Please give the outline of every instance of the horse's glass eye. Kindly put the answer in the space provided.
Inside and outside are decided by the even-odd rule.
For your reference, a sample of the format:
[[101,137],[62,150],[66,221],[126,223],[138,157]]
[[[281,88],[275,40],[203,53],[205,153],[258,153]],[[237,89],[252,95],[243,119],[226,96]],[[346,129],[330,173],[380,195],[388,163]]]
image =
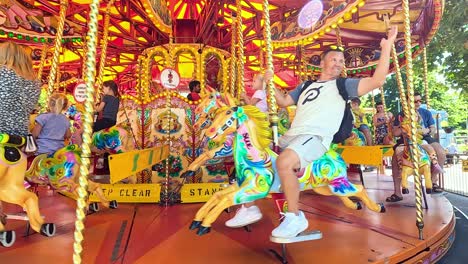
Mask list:
[[229,110],[225,113],[228,115],[231,114],[231,110]]

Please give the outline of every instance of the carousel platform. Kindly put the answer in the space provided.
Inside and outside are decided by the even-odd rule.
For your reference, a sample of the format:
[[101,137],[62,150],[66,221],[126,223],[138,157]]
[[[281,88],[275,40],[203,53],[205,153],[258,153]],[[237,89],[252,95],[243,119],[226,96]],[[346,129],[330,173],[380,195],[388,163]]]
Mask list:
[[[200,237],[187,229],[201,204],[181,204],[166,208],[152,204],[121,204],[117,210],[104,209],[87,217],[86,222],[83,263],[281,263],[270,250],[281,251],[281,246],[269,241],[270,231],[280,222],[271,199],[265,199],[257,202],[264,214],[264,219],[251,226],[251,233],[243,229],[229,229],[223,225],[235,212],[223,213],[214,224],[210,233]],[[386,213],[375,213],[365,208],[359,211],[353,211],[344,207],[337,198],[320,196],[310,191],[301,193],[301,207],[309,221],[309,229],[323,232],[323,239],[287,245],[287,258],[290,263],[435,263],[449,250],[455,238],[454,227],[456,223],[451,203],[442,195],[427,195],[429,209],[424,211],[424,240],[419,240],[415,220],[414,195],[406,195],[403,201],[396,203],[386,203]],[[58,225],[56,237],[49,238],[33,233],[26,235],[26,223],[18,220],[8,220],[7,227],[16,231],[18,241],[10,248],[0,248],[1,264],[42,263],[72,263],[72,252],[75,212],[75,201],[47,190],[42,190],[40,194],[41,214]],[[364,174],[368,194],[376,201],[384,201],[392,192],[391,176],[376,175],[375,171]],[[8,214],[21,213],[22,209],[16,206],[5,205],[5,210]]]

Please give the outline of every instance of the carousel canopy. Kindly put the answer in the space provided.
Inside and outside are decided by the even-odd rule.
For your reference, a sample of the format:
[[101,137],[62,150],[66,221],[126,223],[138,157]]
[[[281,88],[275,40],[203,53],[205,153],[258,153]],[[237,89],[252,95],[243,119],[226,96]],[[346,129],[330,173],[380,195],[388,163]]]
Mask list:
[[[248,82],[264,65],[264,54],[263,15],[262,0],[242,1],[242,10],[237,10],[234,0],[123,0],[110,2],[102,1],[100,5],[99,24],[101,35],[104,31],[104,15],[109,12],[108,40],[105,78],[117,78],[127,80],[135,79],[137,58],[147,48],[167,44],[172,36],[175,43],[199,43],[202,50],[206,45],[230,51],[232,37],[231,26],[236,16],[242,16],[246,78]],[[330,45],[336,44],[341,41],[345,49],[346,65],[349,75],[371,75],[379,56],[379,45],[381,38],[385,37],[388,23],[398,25],[400,34],[396,44],[397,51],[400,55],[400,63],[404,65],[403,16],[400,0],[270,0],[271,36],[274,48],[273,54],[277,85],[285,87],[294,87],[304,77],[319,74],[320,53]],[[34,56],[38,65],[44,45],[52,49],[60,18],[60,5],[69,2],[66,10],[59,69],[62,79],[81,77],[82,59],[85,52],[85,43],[90,0],[57,1],[53,0],[0,0],[0,40],[11,40],[27,44],[34,47]],[[414,56],[430,41],[438,28],[444,4],[444,0],[413,0],[410,5],[411,28]],[[52,52],[49,48],[49,56],[45,63],[45,75],[51,62]]]

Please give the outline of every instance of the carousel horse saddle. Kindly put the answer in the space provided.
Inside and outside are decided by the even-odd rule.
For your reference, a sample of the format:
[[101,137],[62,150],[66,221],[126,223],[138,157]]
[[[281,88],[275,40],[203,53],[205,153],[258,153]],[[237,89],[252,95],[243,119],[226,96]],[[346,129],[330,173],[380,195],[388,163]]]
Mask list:
[[20,136],[12,135],[10,135],[2,133],[1,135],[0,133],[0,158],[5,161],[9,163],[14,163],[20,160],[21,158],[21,151],[17,148],[25,144],[25,138]]

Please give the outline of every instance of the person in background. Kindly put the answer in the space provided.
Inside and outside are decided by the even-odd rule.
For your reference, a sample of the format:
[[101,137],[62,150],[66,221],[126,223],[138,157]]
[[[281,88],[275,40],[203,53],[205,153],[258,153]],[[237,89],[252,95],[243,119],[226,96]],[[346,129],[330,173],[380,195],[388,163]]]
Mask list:
[[[5,134],[26,137],[29,131],[29,117],[38,103],[40,91],[40,83],[33,69],[31,54],[31,49],[25,46],[21,46],[15,43],[6,41],[0,44],[0,133]],[[0,221],[6,223],[6,216],[3,212],[2,205],[0,201]],[[30,187],[29,183],[24,180],[24,185],[26,189]]]
[[356,97],[351,100],[351,104],[353,115],[354,113],[355,121],[355,127],[364,134],[364,135],[366,139],[366,143],[369,147],[373,145],[372,138],[370,131],[369,126],[366,119],[365,114],[360,107],[361,100],[360,99]]
[[266,98],[267,98],[266,92],[265,90],[266,84],[264,80],[264,75],[260,74],[259,74],[254,77],[253,87],[255,91],[252,97],[251,98],[249,97],[244,93],[241,94],[241,97],[247,105],[254,105],[259,108],[262,112],[267,113],[268,113],[268,107]]
[[188,99],[192,101],[197,101],[201,99],[201,98],[199,94],[201,90],[200,83],[200,81],[196,80],[192,80],[189,84],[189,88],[190,92],[187,96],[187,100]]
[[[430,111],[426,109],[421,108],[422,100],[421,94],[416,92],[414,95],[414,101],[415,107],[418,112],[418,120],[421,127],[418,132],[422,134],[423,144],[420,145],[429,153],[435,151],[438,160],[431,159],[432,163],[431,169],[433,186],[432,187],[432,191],[436,193],[440,193],[444,191],[438,184],[438,173],[442,173],[443,171],[439,164],[445,164],[445,151],[441,145],[431,136],[436,132],[435,122]],[[392,176],[394,183],[394,194],[386,198],[386,202],[397,202],[403,200],[401,185],[401,171],[399,167],[398,161],[401,157],[404,147],[403,137],[403,132],[400,125],[400,118],[404,116],[402,111],[396,117],[393,124],[393,135],[400,138],[396,143],[394,147],[394,153],[392,157]]]
[[0,127],[0,133],[4,133],[12,135],[16,135],[25,137],[28,135],[29,121],[29,117],[36,106],[39,98],[40,90],[40,83],[36,75],[33,70],[32,63],[31,52],[29,48],[21,46],[12,42],[4,42],[0,44]]
[[93,133],[116,125],[117,119],[117,115],[119,108],[120,102],[120,98],[117,85],[114,81],[110,80],[103,83],[103,92],[104,94],[96,108],[96,112],[102,112],[102,118],[97,120],[94,124],[93,129]]
[[32,134],[36,141],[38,149],[36,153],[38,154],[52,154],[65,146],[64,141],[71,137],[70,125],[71,127],[70,121],[63,113],[68,104],[68,101],[64,94],[53,94],[49,99],[48,108],[48,112],[38,115],[35,120],[35,125],[32,131]]
[[375,133],[374,137],[375,139],[374,141],[375,145],[386,145],[390,143],[386,138],[389,133],[389,123],[393,116],[391,113],[385,112],[385,110],[382,102],[377,102],[376,105],[376,113],[373,117],[373,124],[375,128]]

